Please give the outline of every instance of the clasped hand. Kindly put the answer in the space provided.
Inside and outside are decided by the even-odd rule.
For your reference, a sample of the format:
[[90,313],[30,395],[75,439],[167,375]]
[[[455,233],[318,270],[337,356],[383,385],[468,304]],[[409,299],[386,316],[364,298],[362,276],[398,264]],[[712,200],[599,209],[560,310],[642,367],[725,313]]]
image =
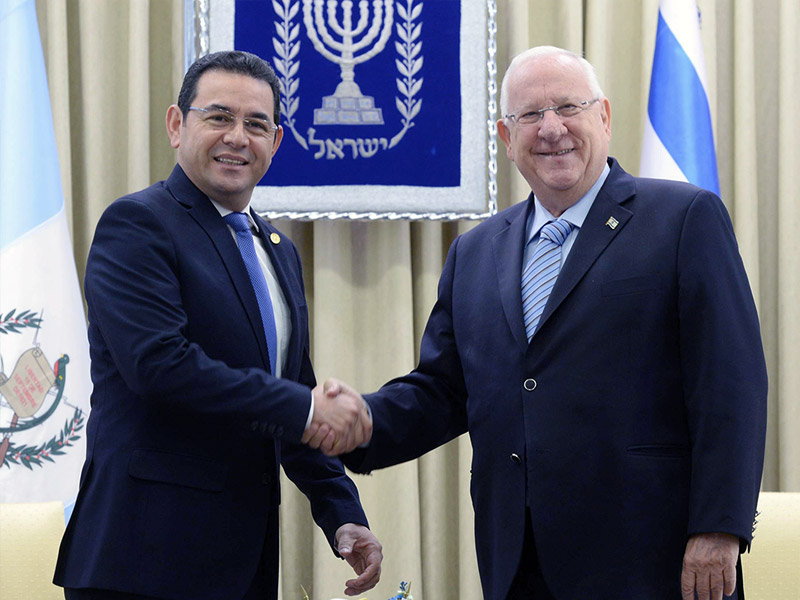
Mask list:
[[314,449],[319,449],[328,456],[333,456],[351,451],[370,440],[372,432],[372,422],[365,402],[360,394],[346,384],[335,379],[327,379],[324,384],[313,389],[314,401],[313,419],[300,440]]

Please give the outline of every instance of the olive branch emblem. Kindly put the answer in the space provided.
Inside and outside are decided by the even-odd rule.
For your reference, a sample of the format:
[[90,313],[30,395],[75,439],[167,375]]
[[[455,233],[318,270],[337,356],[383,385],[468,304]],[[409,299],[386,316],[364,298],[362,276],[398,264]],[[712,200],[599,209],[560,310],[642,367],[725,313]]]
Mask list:
[[25,310],[16,315],[16,309],[13,309],[3,317],[0,312],[0,334],[16,333],[20,333],[23,328],[39,328],[42,319],[34,312],[30,310]]
[[299,60],[295,60],[300,48],[300,42],[297,38],[300,30],[300,25],[293,22],[299,11],[300,3],[289,0],[273,0],[273,8],[276,14],[281,20],[275,22],[278,38],[273,37],[273,46],[278,57],[274,61],[276,70],[280,73],[280,80],[283,93],[281,100],[281,110],[284,115],[284,122],[293,134],[298,143],[307,151],[309,145],[296,129],[294,116],[299,105],[299,98],[295,97],[299,84],[299,77],[296,77],[300,64]]
[[[55,364],[55,371],[50,373],[55,379],[42,378],[40,382],[52,382],[57,395],[49,408],[41,415],[20,421],[20,417],[16,413],[17,407],[9,400],[10,406],[15,412],[9,427],[0,427],[0,468],[5,466],[11,468],[12,464],[21,465],[32,471],[34,466],[42,467],[44,461],[55,462],[53,457],[65,454],[65,449],[81,438],[76,434],[83,428],[85,419],[82,409],[76,408],[73,417],[67,420],[62,430],[47,441],[38,446],[16,445],[12,443],[11,436],[15,433],[32,429],[48,419],[55,411],[63,396],[66,376],[66,366],[69,361],[68,356],[63,355]],[[27,328],[41,329],[42,317],[37,313],[28,309],[18,313],[16,307],[4,315],[0,312],[0,334],[21,333]],[[23,354],[23,358],[31,353],[44,357],[38,346]],[[0,391],[8,380],[0,366]],[[28,371],[27,376],[36,378],[35,371]]]
[[73,445],[80,437],[77,433],[83,429],[85,418],[81,409],[76,407],[73,417],[67,420],[62,430],[46,442],[38,446],[31,446],[23,445],[17,446],[9,442],[8,448],[0,467],[6,466],[11,468],[11,463],[24,466],[30,470],[35,466],[41,467],[44,461],[55,462],[52,457],[66,454],[64,449]]
[[395,61],[398,71],[404,77],[396,79],[398,91],[403,95],[403,99],[396,97],[396,106],[402,117],[403,129],[391,139],[389,147],[394,147],[402,138],[410,127],[414,126],[413,118],[419,113],[423,99],[413,100],[422,87],[423,78],[415,79],[415,75],[419,72],[423,64],[423,58],[420,54],[422,43],[416,41],[421,33],[422,23],[415,25],[414,21],[419,17],[423,7],[422,3],[413,6],[413,0],[406,0],[406,7],[399,3],[396,5],[398,15],[403,22],[396,24],[396,32],[402,42],[395,42],[395,47],[401,58]]

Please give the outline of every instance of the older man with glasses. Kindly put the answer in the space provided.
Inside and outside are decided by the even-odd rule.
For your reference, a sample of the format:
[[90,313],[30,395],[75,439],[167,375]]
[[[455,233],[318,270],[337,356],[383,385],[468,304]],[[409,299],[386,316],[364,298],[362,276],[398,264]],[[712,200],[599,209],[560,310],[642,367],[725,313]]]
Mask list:
[[[563,49],[539,46],[515,57],[503,79],[498,130],[510,158],[531,187],[530,197],[486,221],[453,241],[440,282],[438,300],[427,323],[417,369],[365,397],[375,422],[370,444],[344,457],[346,466],[364,472],[410,460],[468,431],[472,444],[471,494],[475,511],[477,553],[485,599],[656,600],[743,598],[738,554],[750,544],[764,456],[767,382],[757,314],[727,212],[716,195],[688,184],[631,177],[608,153],[611,131],[611,108],[588,61]],[[329,451],[324,427],[312,427],[311,443]],[[329,391],[358,397],[347,385],[336,381]]]

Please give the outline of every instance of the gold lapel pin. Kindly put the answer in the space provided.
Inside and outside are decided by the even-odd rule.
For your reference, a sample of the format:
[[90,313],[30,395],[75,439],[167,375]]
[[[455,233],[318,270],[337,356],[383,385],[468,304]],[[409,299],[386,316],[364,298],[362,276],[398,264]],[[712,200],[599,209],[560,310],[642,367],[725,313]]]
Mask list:
[[274,244],[279,244],[281,240],[280,236],[276,233],[274,233],[274,232],[270,234],[270,241]]
[[609,217],[609,218],[605,224],[607,226],[611,229],[613,230],[618,226],[619,222],[619,221],[612,216],[613,217]]

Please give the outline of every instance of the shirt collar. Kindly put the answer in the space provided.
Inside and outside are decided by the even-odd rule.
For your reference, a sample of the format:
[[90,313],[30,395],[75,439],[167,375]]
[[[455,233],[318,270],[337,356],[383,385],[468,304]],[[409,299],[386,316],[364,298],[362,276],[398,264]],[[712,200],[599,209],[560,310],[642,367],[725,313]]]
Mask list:
[[[211,198],[209,196],[209,199],[212,204],[219,213],[222,218],[233,212],[235,212],[223,206]],[[242,212],[247,215],[250,224],[250,228],[255,232],[259,232],[258,226],[254,220],[251,213],[250,206],[249,202]]]
[[[603,170],[597,180],[580,200],[568,208],[559,218],[566,220],[572,224],[578,229],[582,226],[589,211],[596,197],[610,172],[608,164],[606,163]],[[528,223],[528,242],[537,235],[543,226],[549,222],[556,219],[540,202],[538,198],[534,195],[534,209]]]

